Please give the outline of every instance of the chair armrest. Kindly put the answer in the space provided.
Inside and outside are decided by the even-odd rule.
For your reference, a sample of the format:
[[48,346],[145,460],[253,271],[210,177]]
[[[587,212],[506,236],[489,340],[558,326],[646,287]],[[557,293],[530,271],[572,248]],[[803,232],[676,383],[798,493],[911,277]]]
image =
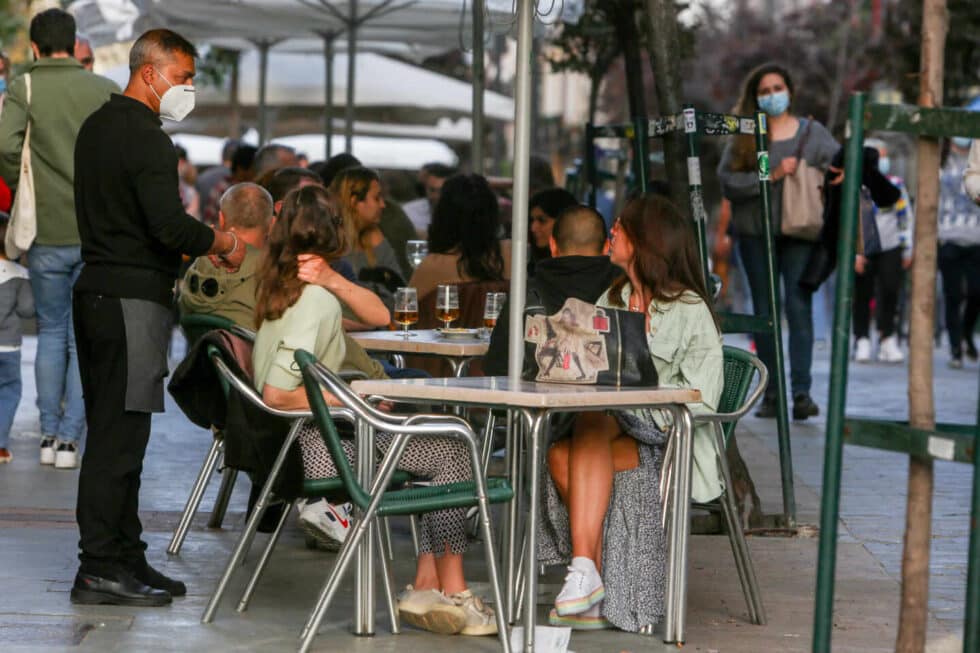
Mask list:
[[363,371],[356,369],[343,369],[338,372],[338,376],[345,381],[348,382],[355,380],[363,380],[368,378],[368,375]]
[[753,357],[751,362],[759,374],[759,381],[756,387],[743,403],[736,411],[727,413],[716,413],[693,415],[692,416],[695,423],[704,423],[709,422],[726,423],[738,421],[755,405],[762,396],[768,384],[769,374],[767,369],[758,358]]

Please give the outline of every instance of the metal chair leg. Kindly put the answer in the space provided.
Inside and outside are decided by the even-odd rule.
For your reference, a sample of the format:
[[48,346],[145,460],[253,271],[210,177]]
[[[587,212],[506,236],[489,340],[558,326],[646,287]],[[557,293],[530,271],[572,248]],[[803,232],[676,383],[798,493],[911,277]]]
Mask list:
[[182,514],[167,549],[167,553],[171,555],[178,554],[205,492],[208,484],[220,457],[224,442],[219,437],[214,437],[210,448],[199,473],[195,481]]
[[[272,491],[272,487],[285,462],[288,450],[288,446],[283,446],[273,464],[268,477],[262,489],[251,514],[221,577],[206,607],[201,619],[201,623],[211,623],[233,573],[244,558],[262,516],[269,502]],[[299,430],[302,424],[302,420],[295,420],[286,439],[286,444],[292,444],[298,436]]]
[[221,528],[227,509],[238,475],[238,470],[226,467],[221,471],[222,479],[212,512],[211,518],[207,524],[208,528]]
[[[387,517],[383,518],[384,528],[387,538],[382,534],[382,528],[376,528],[377,540],[377,546],[382,582],[390,618],[392,634],[400,634],[400,621],[394,592],[389,559],[393,559],[390,553],[391,540]],[[389,551],[388,555],[384,554],[387,549]],[[387,544],[382,540],[387,539]]]
[[724,443],[720,425],[715,424],[715,446],[726,491],[720,498],[738,573],[752,623],[763,626],[766,622],[766,617],[753,564],[734,500],[731,474],[724,451]]
[[246,610],[254,593],[256,586],[264,571],[281,534],[288,517],[291,513],[295,502],[288,502],[284,509],[278,521],[274,532],[270,535],[269,540],[247,584],[236,610],[240,613]]
[[386,554],[388,560],[394,562],[394,555],[391,531],[390,520],[388,517],[383,517],[381,521],[379,532],[379,536],[383,537],[378,542],[383,545],[378,549]]
[[419,552],[418,522],[416,515],[410,515],[409,518],[410,531],[415,557],[418,558]]
[[484,549],[492,591],[499,639],[504,653],[510,653],[510,640],[504,602],[500,582],[500,578],[494,549],[489,507],[485,491],[485,480],[482,475],[477,481],[480,492],[479,502],[480,516],[484,538]]

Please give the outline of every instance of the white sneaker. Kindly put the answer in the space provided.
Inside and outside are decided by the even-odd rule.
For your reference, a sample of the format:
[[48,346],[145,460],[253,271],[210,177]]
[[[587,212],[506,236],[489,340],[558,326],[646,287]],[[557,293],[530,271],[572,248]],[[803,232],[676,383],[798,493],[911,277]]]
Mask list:
[[334,505],[322,499],[304,505],[299,514],[299,521],[300,525],[306,533],[316,540],[317,544],[329,550],[339,550],[345,540],[350,528],[350,522],[352,507],[350,503]]
[[399,597],[398,604],[399,618],[417,628],[441,634],[458,634],[467,624],[467,613],[452,600],[436,589],[422,590],[415,590],[412,585],[408,585],[403,593]]
[[856,363],[868,363],[871,359],[871,343],[869,338],[858,338],[855,344],[854,359]]
[[604,585],[593,561],[585,557],[574,557],[568,569],[564,584],[555,601],[555,607],[558,615],[565,616],[584,612],[603,599],[605,595]]
[[55,458],[56,438],[53,436],[43,436],[40,442],[40,464],[45,465],[53,465],[55,462]]
[[77,448],[77,444],[73,442],[60,442],[55,451],[54,467],[58,469],[72,469],[78,466]]
[[460,635],[477,636],[496,635],[498,631],[494,610],[485,605],[481,598],[473,594],[468,588],[463,592],[451,595],[448,597],[455,605],[463,610],[466,618],[465,625],[459,633]]
[[891,363],[901,363],[905,361],[905,356],[898,344],[897,336],[893,335],[881,340],[879,344],[878,359],[880,362]]

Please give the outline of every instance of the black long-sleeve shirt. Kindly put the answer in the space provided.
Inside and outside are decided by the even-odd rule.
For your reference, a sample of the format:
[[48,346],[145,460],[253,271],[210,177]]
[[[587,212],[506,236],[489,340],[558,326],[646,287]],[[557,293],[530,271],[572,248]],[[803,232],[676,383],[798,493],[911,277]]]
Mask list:
[[182,255],[198,256],[206,253],[213,244],[214,234],[210,228],[185,213],[179,196],[176,153],[172,142],[162,130],[160,118],[144,104],[126,96],[115,94],[83,123],[75,143],[75,200],[84,266],[75,290],[118,297],[150,300],[169,306]]

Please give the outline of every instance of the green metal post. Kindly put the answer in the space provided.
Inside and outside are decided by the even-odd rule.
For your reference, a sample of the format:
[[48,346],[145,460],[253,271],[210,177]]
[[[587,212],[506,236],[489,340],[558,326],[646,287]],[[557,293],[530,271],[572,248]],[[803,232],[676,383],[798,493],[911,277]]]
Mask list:
[[830,653],[833,616],[833,606],[842,458],[844,416],[849,356],[849,338],[854,276],[853,262],[856,250],[858,208],[861,177],[864,95],[856,92],[851,98],[849,106],[849,125],[850,136],[845,147],[845,175],[842,199],[840,237],[838,245],[838,269],[832,342],[830,388],[828,404],[820,524],[815,614],[812,653]]
[[[767,125],[765,112],[756,112],[755,135],[759,175],[761,215],[764,239],[766,245],[771,333],[774,343],[775,370],[771,372],[770,378],[775,380],[777,396],[777,421],[784,518],[789,529],[796,526],[796,508],[788,413],[783,344],[781,329],[781,308],[779,279],[776,268],[771,216],[771,183],[769,157],[767,146]],[[764,337],[769,334],[756,334],[756,337]]]
[[590,122],[585,125],[584,143],[585,142],[584,162],[585,172],[585,182],[587,186],[591,191],[589,194],[589,206],[595,210],[598,190],[594,142],[594,125]]
[[966,606],[965,613],[964,643],[963,648],[964,653],[970,653],[980,650],[980,399],[978,399],[978,411],[975,435],[973,465],[973,488],[971,512]]
[[683,117],[685,138],[687,147],[687,165],[689,198],[692,218],[694,223],[699,244],[699,256],[706,287],[708,286],[709,263],[707,247],[707,216],[703,201],[701,171],[698,147],[698,136],[697,113],[693,105],[685,104],[683,110]]
[[634,118],[633,122],[634,136],[634,146],[633,151],[634,157],[633,164],[636,186],[642,195],[647,192],[648,181],[649,153],[648,151],[649,145],[647,125],[648,121],[646,118]]

